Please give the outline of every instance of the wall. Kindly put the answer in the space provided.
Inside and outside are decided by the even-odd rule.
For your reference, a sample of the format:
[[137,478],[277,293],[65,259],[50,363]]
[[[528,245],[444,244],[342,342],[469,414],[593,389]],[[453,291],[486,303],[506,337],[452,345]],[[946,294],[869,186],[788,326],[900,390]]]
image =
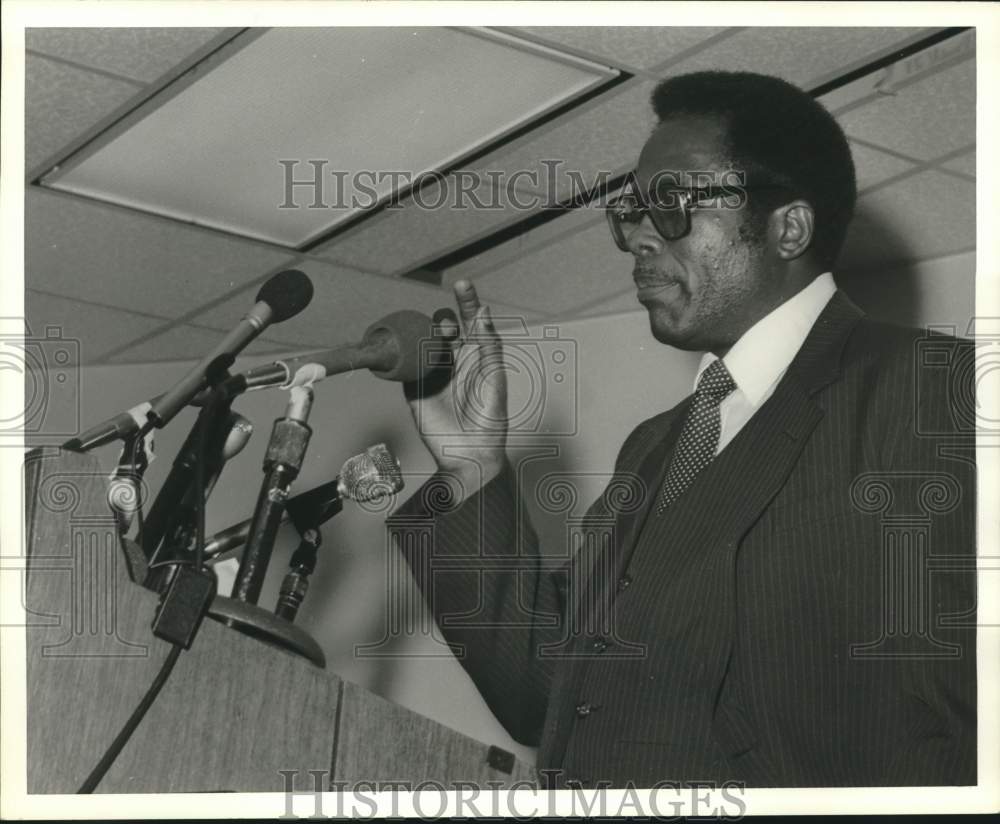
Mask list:
[[[533,751],[513,743],[494,719],[463,670],[428,627],[421,629],[420,599],[398,558],[387,550],[382,513],[349,507],[325,527],[319,566],[299,622],[324,646],[331,670],[397,702],[481,740],[507,748],[530,760]],[[512,452],[522,454],[548,449],[553,453],[532,466],[536,477],[556,471],[568,475],[579,489],[578,512],[601,490],[623,438],[639,421],[672,405],[688,393],[698,357],[659,346],[650,336],[644,310],[625,314],[563,323],[558,328],[561,344],[575,350],[574,363],[562,367],[566,379],[558,386],[548,381],[541,435],[520,435]],[[417,435],[398,386],[358,372],[319,383],[311,422],[314,432],[305,466],[294,489],[304,490],[333,478],[345,458],[380,440],[391,445],[407,473],[407,496],[434,468]],[[849,273],[837,277],[854,299],[875,316],[910,325],[949,324],[964,332],[974,311],[975,255],[968,253],[878,273]],[[257,430],[248,447],[229,464],[210,502],[207,527],[210,533],[250,515],[261,479],[260,467],[272,421],[283,414],[283,393],[272,391],[243,396],[235,408],[253,421]],[[190,367],[190,363],[84,368],[80,377],[81,419],[86,426],[162,391]],[[188,410],[157,436],[158,457],[146,475],[154,494],[195,416]],[[552,341],[536,328],[532,340],[509,344],[512,362],[521,364],[516,387],[523,394],[532,358],[544,360]],[[271,604],[295,538],[288,529],[280,535],[262,605]],[[558,551],[564,538],[559,518],[542,518],[533,503],[536,525],[547,551]],[[385,640],[392,610],[418,610],[402,634]],[[112,466],[114,450],[106,447],[98,454]],[[384,642],[377,650],[359,651],[356,646]]]

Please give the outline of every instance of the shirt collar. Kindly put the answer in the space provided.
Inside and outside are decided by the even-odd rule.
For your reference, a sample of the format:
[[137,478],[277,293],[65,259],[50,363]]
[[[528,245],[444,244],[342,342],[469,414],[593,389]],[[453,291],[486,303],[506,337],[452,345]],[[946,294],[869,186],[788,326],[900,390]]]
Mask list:
[[[807,286],[756,323],[735,343],[723,359],[724,363],[738,388],[753,406],[759,405],[775,382],[781,377],[802,345],[819,315],[837,289],[832,273],[826,272],[816,278]],[[711,353],[705,353],[702,357],[694,382],[695,389],[702,373],[717,357]]]

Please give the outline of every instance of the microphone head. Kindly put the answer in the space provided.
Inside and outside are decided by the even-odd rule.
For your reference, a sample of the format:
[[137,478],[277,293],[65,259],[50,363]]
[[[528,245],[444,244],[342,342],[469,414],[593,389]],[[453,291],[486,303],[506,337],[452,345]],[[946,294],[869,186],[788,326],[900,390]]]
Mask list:
[[386,344],[391,342],[395,357],[388,358],[385,369],[370,368],[371,373],[386,380],[408,382],[416,381],[443,365],[450,365],[450,351],[446,339],[434,334],[435,325],[431,318],[415,310],[401,310],[388,315],[370,326],[366,331],[363,340],[365,344]]
[[291,269],[274,274],[258,291],[255,301],[268,303],[272,311],[272,323],[282,322],[296,315],[304,309],[312,299],[314,290],[310,279],[302,271]]
[[365,452],[348,459],[343,465],[339,476],[338,489],[341,496],[358,502],[372,502],[401,490],[405,486],[398,461],[385,444],[380,443],[367,448]]
[[228,461],[240,453],[250,440],[253,432],[253,425],[248,419],[234,411],[230,416],[230,429],[222,448],[222,457],[224,461]]

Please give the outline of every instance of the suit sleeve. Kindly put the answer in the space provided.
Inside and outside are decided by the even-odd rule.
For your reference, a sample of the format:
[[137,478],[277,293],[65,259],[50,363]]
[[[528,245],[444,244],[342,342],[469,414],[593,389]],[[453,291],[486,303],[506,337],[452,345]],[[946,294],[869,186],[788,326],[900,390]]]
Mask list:
[[[386,521],[391,535],[407,562],[440,629],[492,711],[516,741],[537,745],[545,718],[555,657],[538,655],[540,646],[558,646],[567,641],[566,614],[570,576],[565,558],[545,560],[524,507],[516,474],[508,462],[500,474],[456,508],[449,502],[449,478],[439,473],[433,477]],[[616,474],[632,468],[657,437],[658,429],[648,421],[636,428],[625,441],[616,463]],[[606,491],[588,510],[589,516],[614,512]]]
[[919,343],[910,353],[915,369],[907,371],[910,385],[896,385],[895,390],[912,399],[911,414],[899,422],[894,435],[887,440],[886,465],[891,472],[916,479],[921,511],[927,514],[927,577],[921,609],[927,617],[922,630],[930,641],[924,646],[930,654],[910,656],[903,663],[905,699],[922,703],[924,710],[904,732],[888,770],[886,783],[894,785],[939,785],[976,784],[977,767],[976,722],[977,681],[976,658],[976,485],[973,370],[969,367],[975,355],[972,343],[943,337],[927,339],[932,356],[924,356]]
[[500,474],[456,508],[451,505],[448,492],[449,478],[439,473],[433,477],[387,520],[387,526],[407,561],[437,623],[460,663],[472,677],[488,706],[516,741],[536,745],[545,716],[552,662],[537,655],[539,645],[558,640],[561,632],[561,597],[539,555],[536,535],[521,507],[513,471],[508,462]]

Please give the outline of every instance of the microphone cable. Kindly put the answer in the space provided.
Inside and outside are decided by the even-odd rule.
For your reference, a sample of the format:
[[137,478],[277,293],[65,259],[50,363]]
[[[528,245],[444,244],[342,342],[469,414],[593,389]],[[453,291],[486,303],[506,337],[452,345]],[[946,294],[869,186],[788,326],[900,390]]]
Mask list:
[[117,736],[78,790],[76,794],[88,794],[93,792],[128,741],[157,697],[172,671],[183,648],[178,645],[173,645],[160,670],[138,705]]
[[[128,741],[164,685],[172,670],[181,650],[180,646],[174,646],[163,663],[160,670],[138,705],[119,733],[78,790],[76,794],[90,794],[97,786]],[[137,464],[139,448],[143,448],[145,437],[155,427],[151,421],[147,421],[135,436],[131,446],[130,462],[133,467]],[[141,490],[136,503],[137,543],[141,538],[144,523]]]
[[[186,648],[178,643],[171,643],[171,648],[154,679],[127,721],[78,790],[76,794],[92,794],[126,745],[165,685],[181,653]],[[203,550],[205,531],[204,463],[205,455],[205,431],[211,416],[206,414],[198,424],[197,454],[195,483],[196,487],[196,529],[197,533],[194,564],[195,571],[200,571],[203,564]],[[154,427],[153,421],[148,421],[139,432],[132,447],[131,462],[135,465],[139,448],[145,437]],[[141,495],[137,502],[137,542],[141,542],[141,534],[143,526]]]

